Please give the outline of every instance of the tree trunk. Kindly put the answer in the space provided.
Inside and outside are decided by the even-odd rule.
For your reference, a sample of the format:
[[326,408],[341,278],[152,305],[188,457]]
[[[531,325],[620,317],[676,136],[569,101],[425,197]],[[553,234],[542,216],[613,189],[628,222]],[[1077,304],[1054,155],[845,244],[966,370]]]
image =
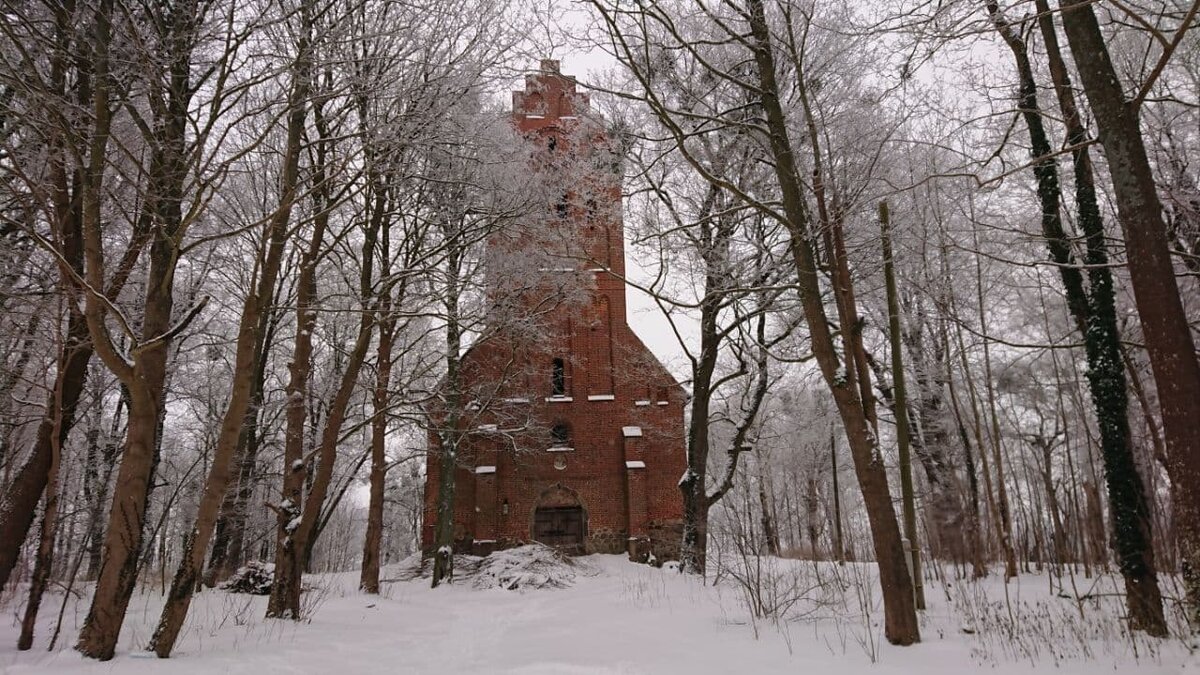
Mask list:
[[841,509],[841,497],[839,485],[839,469],[837,459],[836,437],[831,429],[830,438],[830,447],[832,478],[832,489],[834,528],[834,548],[833,557],[840,565],[844,565],[846,561],[846,556],[843,537]]
[[277,519],[275,556],[275,574],[266,613],[267,618],[288,618],[297,620],[301,618],[299,604],[305,543],[293,536],[300,525],[304,491],[308,471],[304,455],[304,437],[308,412],[306,403],[313,348],[312,335],[316,325],[317,312],[312,306],[315,295],[315,251],[319,246],[323,228],[318,228],[310,245],[313,255],[305,255],[297,284],[296,304],[296,334],[287,387],[285,446],[283,460],[283,482],[280,503],[275,507]]
[[[983,276],[980,255],[975,256],[977,312],[982,340],[984,363],[983,385],[986,395],[990,425],[988,434],[991,444],[995,507],[994,524],[1005,562],[1005,580],[1016,577],[1018,573],[1017,561],[1012,540],[1012,523],[1002,453],[1002,442],[996,406],[990,355],[990,343],[983,293]],[[988,479],[987,451],[982,438],[984,422],[978,408],[983,402],[974,402],[976,410],[977,439],[981,456],[984,460],[985,485]],[[978,233],[973,230],[975,249],[979,251]],[[965,349],[963,355],[965,365]],[[988,490],[991,495],[991,485]]]
[[384,511],[385,481],[388,467],[385,449],[387,422],[388,390],[392,365],[392,349],[394,338],[395,318],[389,317],[381,323],[377,357],[377,374],[373,402],[373,416],[371,424],[371,458],[370,493],[360,581],[360,590],[370,594],[378,594]]
[[768,554],[774,556],[780,556],[780,542],[777,527],[775,521],[773,504],[768,494],[766,473],[761,462],[756,462],[758,470],[758,483],[757,490],[764,537]]
[[[384,216],[381,209],[376,209],[365,228],[360,277],[361,316],[357,336],[349,354],[336,392],[327,410],[316,450],[316,463],[303,505],[297,516],[284,526],[290,545],[276,548],[276,579],[271,596],[273,608],[286,607],[293,619],[301,618],[299,613],[302,572],[307,570],[315,542],[320,533],[318,526],[323,505],[327,496],[337,454],[337,441],[375,326],[372,290],[374,251],[380,224]],[[311,303],[316,297],[315,269],[320,256],[321,234],[314,234],[301,277],[309,296],[303,303],[311,320],[315,321],[316,312]],[[324,174],[324,158],[318,150],[319,168],[315,181],[322,208],[318,213],[315,231],[324,231],[333,205],[330,199],[332,191]],[[314,105],[314,123],[318,130],[322,145],[332,137],[325,125],[321,105]],[[283,578],[277,574],[280,568],[290,570]],[[311,347],[311,332],[305,339]],[[303,493],[295,491],[297,498]]]
[[[89,612],[76,648],[86,656],[106,661],[112,658],[138,573],[138,558],[142,548],[144,520],[156,466],[165,396],[166,374],[170,343],[202,306],[194,307],[180,323],[173,322],[173,281],[187,222],[183,216],[183,194],[189,176],[187,122],[191,94],[191,43],[188,39],[194,17],[182,11],[161,27],[169,39],[163,41],[167,84],[157,83],[165,104],[156,112],[151,137],[144,211],[141,215],[153,237],[149,252],[140,340],[129,357],[116,352],[105,323],[106,309],[92,293],[85,293],[88,328],[99,355],[130,391],[129,422],[105,537],[103,560]],[[95,110],[97,128],[105,130],[104,136],[92,139],[88,186],[84,194],[84,233],[87,279],[93,288],[103,288],[103,251],[101,241],[101,184],[106,161],[107,129],[111,121],[107,48],[111,37],[108,17],[112,0],[102,0],[97,22]]]
[[904,532],[910,546],[913,583],[917,609],[926,609],[920,559],[920,547],[917,537],[915,501],[911,465],[909,420],[903,362],[899,304],[890,233],[890,219],[886,202],[880,202],[879,206],[886,292],[888,309],[892,372],[901,484]]
[[1122,227],[1134,297],[1158,391],[1172,487],[1172,500],[1190,619],[1194,627],[1200,627],[1200,491],[1194,487],[1200,484],[1200,435],[1195,433],[1195,420],[1200,419],[1200,368],[1174,275],[1160,200],[1139,127],[1137,103],[1126,101],[1092,6],[1075,0],[1062,0],[1064,29],[1097,125],[1111,174],[1114,195]]
[[444,581],[450,581],[453,575],[454,511],[458,450],[462,435],[459,428],[464,400],[461,366],[462,330],[459,302],[459,294],[464,251],[460,241],[461,233],[454,232],[454,225],[447,222],[444,226],[449,244],[446,259],[446,284],[443,302],[447,320],[445,343],[446,368],[445,395],[446,406],[438,435],[437,457],[429,459],[439,464],[434,535],[434,562],[430,587],[436,588]]
[[782,195],[782,203],[792,241],[791,250],[796,267],[799,293],[810,335],[814,357],[833,396],[847,435],[870,525],[884,602],[885,636],[892,644],[909,645],[920,640],[912,587],[882,458],[865,403],[859,396],[857,366],[851,361],[853,349],[846,349],[846,359],[840,363],[822,302],[811,233],[798,170],[790,141],[788,124],[779,97],[771,35],[762,0],[749,0],[747,4],[751,46],[757,66],[759,100],[765,113],[775,171]]
[[220,510],[231,481],[239,442],[254,395],[256,375],[261,365],[263,330],[269,315],[268,306],[273,296],[282,261],[288,224],[296,198],[302,137],[309,90],[309,62],[303,41],[289,100],[287,140],[278,207],[273,214],[256,263],[258,281],[244,302],[238,333],[230,401],[224,414],[212,461],[193,527],[185,539],[181,556],[160,620],[148,648],[162,658],[169,657],[187,614],[191,599],[199,583],[204,560]]
[[[1040,24],[1061,109],[1067,125],[1067,142],[1073,149],[1079,223],[1086,237],[1091,293],[1085,290],[1060,218],[1061,192],[1051,145],[1043,123],[1033,71],[1023,40],[1004,22],[995,3],[988,3],[994,22],[1015,56],[1020,86],[1020,106],[1030,137],[1042,214],[1042,226],[1051,258],[1057,265],[1066,292],[1068,308],[1085,341],[1088,364],[1087,377],[1100,428],[1106,480],[1114,523],[1114,544],[1125,583],[1131,626],[1157,636],[1167,633],[1154,566],[1148,503],[1133,455],[1128,420],[1128,397],[1121,356],[1113,287],[1101,218],[1095,194],[1090,158],[1085,145],[1088,138],[1077,111],[1047,1],[1039,0]],[[1170,264],[1163,233],[1163,253],[1169,274]],[[1133,269],[1135,246],[1129,246],[1130,265]],[[1121,166],[1113,162],[1114,178]],[[1081,73],[1087,67],[1080,62]]]
[[204,583],[211,587],[228,578],[245,561],[244,542],[249,505],[257,480],[257,461],[261,443],[259,420],[263,403],[266,369],[278,324],[274,310],[264,314],[260,327],[251,400],[238,441],[238,459],[239,467],[236,489],[227,490],[213,536],[213,547]]
[[52,573],[54,546],[57,529],[59,489],[59,475],[61,463],[61,446],[55,443],[51,465],[45,491],[45,504],[34,571],[30,587],[28,600],[22,622],[20,635],[18,641],[18,650],[27,650],[31,648],[38,614],[42,598]]
[[164,345],[158,349],[162,355],[137,370],[140,380],[146,384],[131,387],[131,402],[128,429],[120,468],[113,493],[113,499],[104,541],[102,562],[90,610],[80,635],[77,647],[84,655],[101,660],[109,660],[113,656],[126,610],[136,582],[138,557],[141,551],[144,519],[154,463],[155,440],[157,435],[159,397],[147,390],[162,386],[165,370],[166,350]]
[[38,503],[48,483],[54,444],[65,443],[74,422],[77,405],[85,386],[88,367],[92,351],[87,335],[87,328],[82,316],[73,311],[68,320],[68,327],[58,359],[58,370],[54,389],[47,397],[46,412],[38,427],[31,454],[19,471],[0,503],[0,591],[5,587],[19,556],[20,551],[35,517]]
[[716,363],[716,312],[711,295],[702,306],[701,329],[701,351],[693,366],[693,393],[687,448],[687,469],[679,485],[683,501],[683,527],[680,554],[681,572],[704,575],[706,570],[707,530],[709,500],[706,483],[709,449],[709,423],[712,373]]

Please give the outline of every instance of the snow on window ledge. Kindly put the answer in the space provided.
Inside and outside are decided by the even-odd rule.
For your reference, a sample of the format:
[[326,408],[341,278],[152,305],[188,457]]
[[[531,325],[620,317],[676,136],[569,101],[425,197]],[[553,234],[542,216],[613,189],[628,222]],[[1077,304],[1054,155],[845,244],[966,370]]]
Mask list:
[[549,403],[568,402],[572,402],[574,397],[566,396],[551,396],[545,398],[545,402]]
[[643,433],[640,426],[626,426],[622,428],[623,436],[627,438],[636,437],[642,437]]
[[625,464],[628,469],[642,469],[646,468],[645,462],[638,460],[631,461],[626,461]]
[[553,447],[547,448],[546,452],[573,452],[575,448],[564,446],[557,446]]
[[496,466],[488,465],[478,466],[475,469],[475,474],[479,475],[486,474],[492,474],[496,473]]
[[598,395],[589,395],[587,399],[589,401],[611,401],[615,400],[615,394],[600,394]]
[[634,403],[635,406],[649,406],[652,402],[648,400],[636,400]]

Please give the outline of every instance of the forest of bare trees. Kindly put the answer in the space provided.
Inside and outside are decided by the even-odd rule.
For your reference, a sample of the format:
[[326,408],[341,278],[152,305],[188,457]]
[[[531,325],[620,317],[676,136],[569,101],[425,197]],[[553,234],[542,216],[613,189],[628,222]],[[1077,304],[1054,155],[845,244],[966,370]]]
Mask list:
[[[1129,629],[1157,637],[1200,628],[1200,3],[1051,0],[849,3],[810,0],[589,0],[585,2],[325,0],[35,0],[0,9],[0,607],[20,618],[19,650],[66,641],[90,659],[113,659],[132,598],[146,591],[165,597],[148,650],[171,657],[194,601],[252,561],[274,563],[267,617],[311,619],[304,574],[354,571],[362,593],[380,594],[384,567],[418,552],[426,466],[439,466],[432,585],[453,579],[455,471],[472,420],[501,417],[512,434],[548,432],[502,396],[504,378],[524,377],[522,356],[545,328],[541,321],[580,289],[562,284],[538,307],[522,296],[578,246],[549,224],[566,177],[535,176],[528,149],[509,122],[508,91],[540,56],[562,57],[587,89],[616,150],[623,186],[629,278],[672,354],[659,354],[687,387],[681,571],[712,578],[728,551],[838,563],[875,561],[886,640],[900,646],[922,641],[920,614],[934,580],[1043,575],[1062,593],[1108,573],[1119,579]],[[511,368],[482,383],[463,379],[464,353],[497,333],[513,336]],[[39,613],[56,614],[72,593],[89,603],[78,635],[35,634]],[[497,240],[542,242],[540,256],[488,257]]]

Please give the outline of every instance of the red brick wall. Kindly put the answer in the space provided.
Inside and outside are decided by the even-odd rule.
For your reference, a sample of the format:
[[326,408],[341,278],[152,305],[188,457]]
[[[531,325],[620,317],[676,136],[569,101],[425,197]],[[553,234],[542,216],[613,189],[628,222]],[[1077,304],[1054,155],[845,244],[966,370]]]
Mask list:
[[[610,174],[598,172],[589,195],[609,201],[570,210],[561,224],[579,229],[581,250],[573,270],[558,273],[580,275],[590,291],[580,303],[557,309],[556,330],[520,351],[528,361],[530,375],[511,380],[512,396],[529,397],[528,413],[541,429],[515,438],[516,450],[508,439],[490,439],[482,430],[462,450],[456,479],[455,530],[458,547],[482,552],[532,539],[533,514],[545,494],[559,501],[572,494],[586,512],[589,551],[634,551],[628,540],[640,536],[639,553],[648,546],[660,556],[677,548],[675,537],[682,515],[682,502],[677,483],[686,467],[683,418],[684,390],[627,326],[620,193]],[[557,62],[546,61],[539,74],[527,76],[525,92],[514,92],[514,125],[544,149],[550,136],[556,139],[554,152],[585,154],[584,142],[600,148],[606,141],[597,119],[588,110],[587,95],[576,91],[575,79],[558,73]],[[511,356],[511,345],[495,339],[470,350],[464,370],[486,378]],[[432,437],[426,489],[423,546],[431,549],[438,480],[437,441]],[[553,358],[567,361],[567,400],[550,400]],[[551,451],[548,430],[561,421],[570,426],[570,451]],[[625,438],[624,427],[640,427],[641,436]],[[472,424],[487,420],[486,412]]]

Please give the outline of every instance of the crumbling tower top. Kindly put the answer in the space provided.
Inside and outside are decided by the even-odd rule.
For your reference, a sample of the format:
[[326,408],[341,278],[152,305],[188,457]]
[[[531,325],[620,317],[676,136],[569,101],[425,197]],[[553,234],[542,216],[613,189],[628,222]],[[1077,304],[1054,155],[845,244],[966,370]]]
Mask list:
[[525,90],[513,92],[513,115],[518,127],[524,132],[549,126],[556,126],[565,121],[577,120],[590,111],[588,94],[578,92],[576,77],[561,74],[559,60],[543,58],[538,71],[525,75]]

